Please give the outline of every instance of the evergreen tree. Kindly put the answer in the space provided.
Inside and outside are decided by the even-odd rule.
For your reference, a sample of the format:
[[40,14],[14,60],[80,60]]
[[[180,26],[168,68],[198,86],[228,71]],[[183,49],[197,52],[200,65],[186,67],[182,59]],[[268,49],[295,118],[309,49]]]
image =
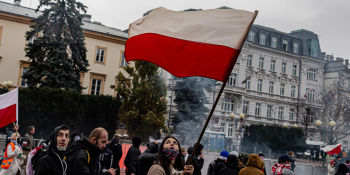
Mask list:
[[193,145],[199,136],[201,129],[207,115],[208,109],[205,105],[209,102],[205,94],[205,89],[209,90],[212,84],[212,80],[204,78],[198,77],[190,77],[188,78],[178,79],[174,87],[175,97],[174,101],[176,104],[178,111],[175,116],[172,120],[172,124],[174,128],[175,133],[179,135],[183,139],[182,142],[188,145]]
[[158,66],[148,62],[142,61],[135,61],[135,67],[126,67],[125,69],[128,75],[126,77],[121,73],[118,74],[118,96],[122,102],[122,105],[120,111],[120,119],[126,126],[129,136],[137,136],[141,138],[145,141],[151,136],[155,135],[164,127],[165,121],[165,114],[167,113],[166,100],[165,98],[166,94],[166,88],[165,84],[158,73]]
[[85,68],[89,65],[86,56],[86,51],[82,26],[82,13],[86,13],[86,7],[81,3],[74,0],[40,0],[40,4],[36,10],[38,12],[40,8],[44,8],[40,16],[32,20],[33,24],[29,27],[32,28],[26,34],[26,38],[28,44],[25,50],[30,62],[30,69],[25,73],[23,78],[25,78],[29,87],[46,87],[57,88],[81,92],[82,88],[80,84],[80,73],[89,71]]

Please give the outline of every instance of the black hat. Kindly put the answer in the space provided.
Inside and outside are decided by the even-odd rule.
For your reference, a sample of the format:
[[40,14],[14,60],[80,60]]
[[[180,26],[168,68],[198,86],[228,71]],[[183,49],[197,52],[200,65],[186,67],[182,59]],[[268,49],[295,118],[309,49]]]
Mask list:
[[280,155],[278,159],[278,162],[281,163],[288,162],[286,161],[291,162],[292,161],[290,157],[288,156],[290,155],[284,154],[282,155]]

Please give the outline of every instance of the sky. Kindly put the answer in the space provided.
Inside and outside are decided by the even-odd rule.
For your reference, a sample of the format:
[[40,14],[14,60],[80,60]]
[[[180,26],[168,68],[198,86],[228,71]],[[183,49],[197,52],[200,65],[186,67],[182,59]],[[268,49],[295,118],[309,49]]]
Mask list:
[[[259,10],[259,13],[254,23],[265,26],[270,27],[283,32],[289,33],[294,30],[301,29],[305,29],[316,33],[319,37],[321,50],[328,54],[332,54],[336,57],[341,57],[346,59],[350,59],[350,4],[350,0],[78,0],[85,4],[88,8],[87,13],[92,15],[92,20],[100,22],[105,25],[123,30],[127,29],[130,23],[142,17],[144,13],[154,8],[160,7],[164,7],[168,9],[177,11],[191,8],[198,9],[211,9],[225,6],[237,9],[251,11]],[[38,5],[38,0],[22,0],[21,5],[34,8]],[[14,0],[0,0],[0,1],[11,2]]]

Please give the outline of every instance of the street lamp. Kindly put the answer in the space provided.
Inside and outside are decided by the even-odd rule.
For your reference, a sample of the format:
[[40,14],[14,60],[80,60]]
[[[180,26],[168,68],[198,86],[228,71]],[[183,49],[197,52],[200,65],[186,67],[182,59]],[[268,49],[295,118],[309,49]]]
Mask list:
[[283,126],[285,128],[289,127],[288,126],[288,124],[287,123],[283,123],[282,127]]
[[315,124],[317,125],[315,126],[319,126],[318,127],[322,125],[322,121],[320,120],[316,120]]
[[330,121],[329,124],[332,128],[333,127],[336,125],[336,122],[334,121]]
[[239,115],[240,119],[244,119],[245,118],[245,114],[243,113],[242,113]]
[[230,116],[231,119],[234,119],[235,118],[235,114],[233,113],[231,113]]
[[292,126],[295,128],[298,128],[298,125],[296,123]]

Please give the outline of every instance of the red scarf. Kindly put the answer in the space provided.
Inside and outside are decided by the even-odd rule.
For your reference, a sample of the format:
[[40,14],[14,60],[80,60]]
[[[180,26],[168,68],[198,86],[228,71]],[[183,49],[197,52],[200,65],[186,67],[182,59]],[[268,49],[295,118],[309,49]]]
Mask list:
[[274,164],[272,168],[271,175],[282,175],[283,169],[284,168],[291,169],[291,166],[288,164],[281,164],[277,163],[275,164]]

